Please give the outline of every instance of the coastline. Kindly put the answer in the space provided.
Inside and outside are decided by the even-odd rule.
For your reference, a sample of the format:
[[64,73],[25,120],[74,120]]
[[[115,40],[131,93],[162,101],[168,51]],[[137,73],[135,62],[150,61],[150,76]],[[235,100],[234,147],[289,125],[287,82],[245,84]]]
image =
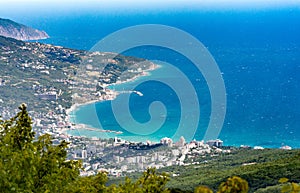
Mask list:
[[[102,96],[97,100],[90,100],[85,102],[72,104],[72,106],[68,109],[66,109],[66,120],[65,120],[67,123],[72,125],[72,129],[63,129],[62,132],[69,136],[73,136],[67,132],[73,130],[83,130],[101,132],[106,133],[110,133],[121,134],[124,132],[111,130],[107,130],[96,128],[94,128],[86,124],[78,123],[77,124],[74,120],[75,115],[74,114],[79,108],[86,105],[93,104],[98,102],[102,102],[106,101],[113,100],[120,94],[122,93],[121,91],[117,91],[109,88],[112,86],[118,85],[126,83],[135,81],[140,78],[142,77],[151,76],[151,71],[157,70],[157,69],[163,67],[150,61],[152,65],[150,66],[153,66],[149,68],[142,71],[141,73],[130,78],[122,81],[116,81],[115,83],[109,84],[107,86],[107,90],[106,94],[109,94],[102,97]],[[139,94],[138,91],[132,90],[130,91],[126,91],[129,92]]]
[[[81,136],[91,138],[98,135],[97,133],[93,132],[94,131],[105,133],[112,133],[112,135],[104,135],[99,134],[99,138],[103,139],[107,139],[116,137],[127,140],[131,142],[144,142],[148,140],[152,142],[159,142],[159,138],[149,138],[143,137],[127,136],[125,132],[124,135],[115,135],[114,132],[118,132],[121,130],[113,130],[116,128],[107,128],[112,130],[105,131],[100,128],[100,127],[89,125],[89,122],[81,125],[81,127],[75,126],[74,121],[73,123],[71,119],[69,123],[73,124],[72,129],[65,129],[64,133],[70,136],[77,136],[75,137]],[[71,115],[73,119],[75,114],[72,114],[83,106],[95,103],[108,101],[113,100],[120,94],[122,94],[122,91],[117,91],[122,89],[122,87],[116,87],[117,90],[114,90],[114,88],[108,88],[115,85],[116,86],[120,84],[133,82],[140,78],[149,76],[153,75],[150,72],[158,69],[163,66],[155,64],[155,69],[149,69],[142,71],[145,72],[138,75],[135,75],[128,79],[123,81],[118,81],[114,83],[107,85],[108,89],[113,92],[115,97],[108,99],[90,100],[83,103],[75,103],[67,110],[68,114],[68,118],[69,120]],[[287,145],[293,148],[293,149],[298,147],[294,144],[293,143],[276,141],[269,144],[263,144],[253,140],[249,142],[237,141],[238,140],[233,141],[229,140],[222,135],[220,139],[224,141],[225,146],[242,147],[240,146],[247,147],[251,147],[255,148],[259,147],[276,149],[280,148],[284,145]],[[76,130],[83,131],[82,133],[78,132],[77,134]],[[83,134],[85,130],[87,133]],[[153,73],[154,77],[156,73]],[[84,124],[85,128],[82,127]],[[161,137],[168,136],[164,135]],[[126,85],[125,88],[126,90]]]

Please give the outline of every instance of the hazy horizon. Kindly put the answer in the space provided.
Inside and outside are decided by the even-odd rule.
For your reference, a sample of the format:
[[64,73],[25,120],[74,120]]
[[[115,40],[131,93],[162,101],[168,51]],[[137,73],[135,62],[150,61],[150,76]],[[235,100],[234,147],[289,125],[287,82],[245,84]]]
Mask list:
[[106,0],[102,1],[92,0],[83,1],[77,0],[73,1],[69,0],[58,1],[60,0],[47,0],[43,1],[37,0],[29,0],[25,1],[21,0],[16,0],[6,1],[0,0],[0,17],[11,17],[23,15],[26,16],[33,16],[33,11],[37,16],[41,15],[69,13],[71,12],[77,14],[89,11],[94,12],[100,11],[103,13],[118,13],[142,12],[146,11],[150,12],[157,11],[169,11],[188,10],[211,11],[253,11],[271,9],[280,9],[284,8],[295,9],[300,9],[300,2],[295,0],[279,0],[275,1],[267,0],[262,1],[258,0],[248,0],[244,1],[232,0],[206,1],[192,0],[187,2],[180,0],[165,0],[167,1],[154,0],[149,2],[136,0],[114,0],[110,1]]

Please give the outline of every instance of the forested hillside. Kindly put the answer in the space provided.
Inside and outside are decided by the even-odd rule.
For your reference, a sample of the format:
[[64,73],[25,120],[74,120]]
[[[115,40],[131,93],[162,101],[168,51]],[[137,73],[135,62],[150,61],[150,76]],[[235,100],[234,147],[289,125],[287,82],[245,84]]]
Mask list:
[[[219,193],[232,192],[253,192],[261,188],[258,192],[274,192],[282,189],[283,192],[289,192],[296,193],[300,191],[300,186],[296,183],[300,178],[300,157],[299,150],[288,151],[278,150],[236,150],[234,154],[221,156],[208,160],[197,165],[183,166],[174,166],[158,171],[150,168],[142,174],[138,174],[138,177],[134,176],[127,177],[123,180],[115,183],[107,183],[108,178],[105,172],[100,172],[93,176],[81,177],[80,172],[82,165],[81,161],[69,160],[66,159],[67,153],[66,149],[68,145],[67,141],[62,141],[57,145],[53,145],[51,136],[47,134],[40,136],[36,138],[31,126],[32,122],[28,114],[26,105],[22,104],[19,108],[19,113],[14,117],[8,120],[0,120],[0,186],[1,192],[194,192],[213,192],[207,187],[210,187]],[[280,182],[284,185],[266,188],[268,186],[275,185]]]

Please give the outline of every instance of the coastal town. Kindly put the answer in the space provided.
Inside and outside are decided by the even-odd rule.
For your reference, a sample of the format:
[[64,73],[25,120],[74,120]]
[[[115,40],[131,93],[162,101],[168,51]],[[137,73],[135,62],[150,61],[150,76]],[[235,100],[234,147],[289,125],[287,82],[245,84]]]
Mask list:
[[[82,160],[84,169],[80,172],[83,176],[96,174],[101,171],[105,171],[111,176],[123,176],[131,172],[143,171],[149,167],[161,168],[174,165],[186,165],[199,164],[199,156],[205,162],[206,157],[212,157],[231,153],[232,149],[224,146],[222,141],[218,139],[205,142],[196,140],[186,141],[183,136],[176,142],[169,138],[163,138],[158,142],[145,141],[141,142],[130,142],[117,137],[109,139],[101,139],[96,137],[74,136],[68,134],[68,130],[85,129],[96,130],[84,125],[74,124],[70,119],[70,113],[80,105],[90,102],[109,100],[113,100],[119,93],[108,88],[110,85],[132,80],[140,76],[147,75],[147,71],[157,68],[155,64],[146,60],[118,55],[112,53],[86,52],[64,48],[47,44],[22,42],[8,38],[0,37],[1,48],[0,61],[2,68],[0,82],[0,110],[2,119],[6,119],[16,115],[18,105],[24,102],[28,105],[29,113],[33,120],[33,127],[37,137],[44,134],[50,134],[53,138],[53,143],[58,144],[63,140],[69,142],[68,159]],[[119,131],[97,130],[101,132],[122,133]],[[138,91],[127,91],[142,95]],[[291,149],[287,145],[284,149]],[[259,150],[263,147],[254,147]]]
[[193,160],[200,156],[217,156],[222,153],[230,153],[230,149],[222,149],[222,141],[218,140],[213,140],[206,143],[203,141],[198,141],[194,140],[190,142],[185,141],[184,137],[181,137],[179,141],[174,142],[169,138],[164,138],[159,141],[161,142],[153,143],[149,141],[136,143],[127,141],[116,137],[113,139],[105,140],[94,137],[92,138],[80,138],[84,141],[78,141],[70,146],[70,157],[73,159],[83,160],[84,169],[80,175],[92,175],[100,171],[104,171],[113,176],[123,176],[129,173],[143,171],[148,168],[151,167],[161,168],[174,165],[184,165],[199,164],[199,162]]
[[[10,90],[15,87],[17,92],[25,87],[27,93],[32,93],[31,98],[33,102],[28,104],[33,121],[33,127],[37,136],[44,134],[48,134],[52,135],[54,144],[59,144],[60,140],[65,140],[69,142],[69,159],[75,159],[82,160],[84,168],[81,175],[92,175],[100,171],[105,171],[114,176],[122,176],[129,172],[142,171],[149,167],[154,167],[161,168],[166,166],[191,164],[194,156],[207,154],[216,154],[222,152],[222,143],[208,145],[202,141],[185,142],[183,137],[176,143],[169,138],[164,138],[159,142],[155,143],[150,141],[137,143],[126,141],[116,137],[113,139],[88,138],[83,136],[72,136],[67,134],[67,130],[86,129],[93,129],[86,126],[72,123],[69,116],[70,112],[74,110],[78,105],[93,101],[113,100],[118,93],[107,88],[109,85],[126,81],[130,81],[139,76],[146,75],[147,71],[155,69],[157,66],[150,62],[130,57],[115,56],[111,53],[101,53],[97,52],[89,53],[85,53],[50,45],[25,43],[13,40],[15,43],[1,48],[6,50],[1,54],[1,63],[14,64],[22,73],[27,72],[32,75],[26,79],[19,80],[15,77],[2,78],[1,82],[2,90],[7,86]],[[10,105],[1,105],[2,117],[7,118],[12,116],[17,113],[16,110],[12,111]],[[9,98],[1,98],[2,103],[10,104]],[[13,54],[21,55],[24,60],[18,61]],[[35,60],[28,61],[23,58],[37,56]],[[119,131],[97,130],[100,132],[110,132],[118,134]],[[138,91],[127,91],[134,93],[141,95]],[[62,69],[59,63],[65,63]],[[43,75],[43,78],[33,78]],[[14,54],[14,50],[20,50]],[[80,63],[82,67],[77,67]],[[22,96],[18,99],[22,100]],[[13,49],[11,45],[15,46]]]

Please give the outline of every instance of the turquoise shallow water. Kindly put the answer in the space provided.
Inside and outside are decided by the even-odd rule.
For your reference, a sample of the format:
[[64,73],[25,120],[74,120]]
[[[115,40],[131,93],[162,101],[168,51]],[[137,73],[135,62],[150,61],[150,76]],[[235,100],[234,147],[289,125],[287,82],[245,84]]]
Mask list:
[[[151,102],[156,101],[162,101],[168,110],[166,113],[159,115],[158,119],[154,119],[153,125],[163,119],[166,119],[164,125],[155,133],[148,135],[137,135],[130,132],[130,128],[123,128],[116,120],[111,105],[112,101],[99,102],[95,104],[90,104],[82,106],[74,112],[76,118],[74,121],[79,123],[83,123],[91,126],[92,127],[101,128],[108,130],[122,131],[124,134],[119,134],[103,133],[88,131],[71,131],[72,134],[91,136],[99,136],[107,138],[116,136],[133,141],[147,141],[145,140],[158,141],[164,137],[171,137],[175,140],[178,140],[180,136],[185,135],[185,132],[181,133],[176,136],[173,136],[177,130],[179,125],[179,121],[181,114],[179,100],[174,91],[170,88],[155,80],[162,77],[165,79],[175,79],[179,78],[170,73],[170,67],[160,64],[161,66],[157,69],[150,72],[149,76],[140,77],[134,81],[111,86],[110,88],[117,91],[132,90],[132,86],[138,85],[134,90],[141,92],[144,96],[139,96],[133,92],[131,95],[131,99],[129,104],[133,118],[141,123],[147,122],[150,118],[148,108]],[[205,125],[201,124],[203,129],[202,134],[203,135],[205,131]],[[125,95],[130,95],[130,94],[121,94],[117,97],[120,98]],[[193,105],[189,107],[193,111]],[[190,118],[194,118],[190,116],[188,121],[191,121]],[[126,115],[123,116],[126,120]],[[206,107],[209,104],[205,104]]]
[[[224,80],[226,85],[228,101],[226,119],[219,138],[223,139],[225,144],[238,146],[243,144],[253,146],[257,145],[265,147],[272,147],[277,148],[284,144],[294,147],[299,147],[298,141],[299,137],[298,122],[296,118],[297,113],[297,109],[291,105],[297,102],[295,90],[283,87],[279,88],[277,87],[285,77],[288,74],[293,77],[295,72],[292,72],[295,67],[286,68],[279,71],[280,67],[275,67],[274,72],[264,61],[263,57],[273,57],[275,50],[271,51],[253,48],[253,52],[259,51],[255,58],[265,64],[259,66],[242,64],[240,67],[234,66],[223,66]],[[168,110],[166,122],[159,131],[147,136],[139,135],[135,135],[122,128],[116,120],[112,111],[110,101],[102,102],[95,105],[91,104],[80,108],[76,113],[77,121],[83,123],[99,128],[99,122],[104,129],[121,131],[125,133],[116,136],[126,139],[136,141],[147,141],[145,140],[158,141],[164,137],[172,137],[175,142],[181,136],[173,136],[179,124],[180,116],[180,105],[175,93],[169,88],[160,83],[150,80],[162,77],[169,79],[175,79],[178,77],[173,76],[168,68],[162,65],[162,67],[152,72],[150,76],[142,77],[135,81],[114,86],[113,89],[121,91],[131,88],[132,84],[139,84],[135,89],[143,93],[143,97],[132,94],[130,104],[132,116],[137,120],[141,122],[146,122],[149,118],[148,108],[151,101],[159,100],[163,102]],[[198,140],[202,139],[207,128],[210,115],[210,106],[211,104],[209,92],[205,81],[199,72],[194,74],[195,70],[189,62],[178,56],[177,60],[177,64],[180,69],[188,75],[193,83],[199,98],[201,113],[198,128],[194,138]],[[165,51],[159,50],[160,55],[174,59],[177,55],[166,50]],[[79,135],[94,136],[99,136],[97,132],[81,131]],[[242,53],[232,57],[231,60],[241,60]],[[278,63],[283,62],[284,59],[277,56]],[[97,115],[91,121],[91,112]],[[104,135],[100,134],[104,137],[114,137],[115,135]],[[231,51],[228,47],[224,53],[230,53]],[[264,73],[260,75],[261,70],[271,73],[271,74]],[[154,49],[149,47],[147,53]],[[78,134],[77,131],[72,131],[72,134]],[[137,52],[137,49],[130,52]],[[188,65],[181,65],[181,62]],[[184,131],[181,135],[185,136]],[[289,114],[283,114],[284,111]]]
[[[300,63],[300,9],[277,9],[273,10],[253,11],[215,11],[209,12],[177,10],[168,12],[158,11],[147,14],[146,13],[109,15],[99,13],[76,15],[62,17],[58,15],[53,18],[44,18],[44,23],[40,24],[40,19],[27,19],[25,23],[47,31],[52,38],[42,41],[74,48],[89,50],[97,41],[116,30],[133,25],[155,23],[169,25],[184,30],[194,36],[206,46],[215,59],[223,75],[227,96],[227,110],[224,124],[219,137],[227,145],[257,145],[277,148],[284,144],[300,148]],[[136,81],[144,82],[135,89],[145,94],[142,98],[133,93],[129,104],[132,115],[138,122],[145,123],[150,119],[148,108],[151,102],[158,100],[164,103],[168,114],[163,114],[156,120],[166,118],[167,122],[162,126],[161,130],[149,136],[140,136],[127,132],[116,122],[111,109],[109,101],[82,106],[75,112],[78,122],[98,127],[100,122],[104,129],[123,131],[122,137],[139,141],[148,139],[156,141],[165,136],[172,136],[177,128],[181,111],[178,98],[171,88],[156,81],[145,81],[159,76],[176,80],[169,72],[167,68],[163,67],[152,72],[150,77],[143,77]],[[193,84],[199,98],[200,106],[200,118],[195,135],[196,140],[202,139],[210,118],[211,102],[208,88],[203,77],[186,58],[166,49],[150,47],[142,47],[136,49],[128,50],[124,54],[148,59],[168,62],[177,67],[185,74]],[[111,137],[98,132],[84,131],[70,131],[74,134],[90,136]],[[115,87],[116,91],[126,89],[132,83],[126,83]],[[193,112],[193,105],[190,110]],[[173,139],[177,140],[178,136]]]

